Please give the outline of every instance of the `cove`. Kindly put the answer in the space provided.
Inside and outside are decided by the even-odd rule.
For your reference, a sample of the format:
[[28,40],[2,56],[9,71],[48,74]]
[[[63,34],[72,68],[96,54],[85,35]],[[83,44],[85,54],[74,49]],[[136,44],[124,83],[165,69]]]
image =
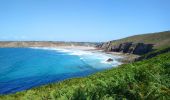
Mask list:
[[[74,49],[70,49],[48,48],[42,48],[39,47],[35,48],[0,48],[0,94],[6,94],[13,93],[24,90],[30,89],[30,88],[46,84],[60,81],[71,78],[78,77],[82,77],[99,71],[117,66],[121,64],[118,60],[118,59],[122,58],[121,57],[93,51],[86,51]],[[105,61],[109,58],[113,58],[113,62],[107,62]]]

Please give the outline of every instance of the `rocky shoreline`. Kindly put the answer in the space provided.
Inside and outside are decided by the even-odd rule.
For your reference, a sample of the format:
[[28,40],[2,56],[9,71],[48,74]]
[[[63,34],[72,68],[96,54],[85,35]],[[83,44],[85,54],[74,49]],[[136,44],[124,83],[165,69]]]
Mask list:
[[[1,40],[0,45],[0,47],[46,47],[67,49],[77,49],[89,51],[100,51],[108,54],[121,56],[124,58],[119,60],[123,63],[125,63],[134,62],[135,60],[136,59],[140,57],[141,56],[139,56],[135,54],[129,53],[127,54],[123,52],[117,52],[112,49],[114,49],[113,46],[110,50],[110,46],[109,42],[105,43],[99,45],[98,43],[82,42],[61,42],[45,41],[12,41],[2,42]],[[123,51],[123,48],[122,49]]]
[[[122,58],[118,60],[124,64],[130,63],[136,61],[137,58],[138,60],[141,56],[140,55],[132,54],[131,54],[120,52],[119,52],[105,51],[104,49],[98,48],[97,47],[94,49],[89,50],[92,51],[97,51],[101,52],[115,56],[121,56]],[[109,60],[109,59],[108,58],[108,60]]]
[[105,43],[99,44],[95,47],[104,51],[102,52],[105,52],[109,54],[121,56],[123,56],[123,59],[121,59],[122,64],[123,63],[130,63],[135,61],[139,61],[138,60],[141,56],[142,55],[146,54],[147,53],[152,51],[153,49],[154,44],[153,46],[153,44],[137,43],[131,42],[127,42],[116,44],[115,44],[111,41]]
[[131,42],[127,42],[118,44],[114,44],[110,41],[111,42],[107,42],[102,44],[100,44],[95,47],[103,49],[104,51],[111,52],[120,52],[124,53],[133,54],[140,55],[148,53],[148,52],[152,51],[153,45],[153,44],[136,43]]

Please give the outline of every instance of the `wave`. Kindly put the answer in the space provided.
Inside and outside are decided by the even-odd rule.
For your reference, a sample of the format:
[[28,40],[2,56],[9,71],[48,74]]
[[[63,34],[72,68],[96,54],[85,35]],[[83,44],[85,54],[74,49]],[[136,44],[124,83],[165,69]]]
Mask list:
[[92,53],[88,51],[86,51],[75,49],[68,49],[70,50],[66,49],[59,48],[45,47],[29,47],[33,49],[37,49],[50,50],[54,50],[60,52],[68,53],[70,55],[79,55],[77,56],[86,55],[92,55]]
[[[66,53],[68,55],[72,55],[79,56],[80,58],[80,60],[82,60],[86,62],[90,65],[94,67],[97,67],[95,66],[97,62],[98,63],[102,63],[100,64],[108,65],[108,67],[119,66],[117,65],[123,64],[117,60],[123,57],[119,56],[114,55],[116,56],[113,55],[107,54],[100,52],[95,51],[97,52],[95,52],[82,50],[74,49],[69,49],[71,48],[67,49],[60,48],[44,47],[30,47],[33,49],[37,49],[50,50],[54,50],[54,51]],[[106,61],[110,58],[114,59],[113,60],[112,62],[108,62]],[[96,63],[94,63],[95,61]]]
[[[114,67],[119,65],[121,63],[116,59],[120,57],[96,51],[89,51],[74,49],[53,48],[43,47],[31,47],[31,49],[29,48],[13,48],[1,49],[0,53],[2,57],[0,63],[0,65],[4,65],[0,68],[1,75],[0,80],[0,90],[0,94],[5,93],[9,93],[24,90],[30,88],[34,86],[38,86],[42,84],[45,84],[50,83],[56,81],[60,81],[69,78],[84,76],[85,76],[98,71]],[[112,58],[114,62],[107,62],[108,58]],[[40,50],[35,50],[38,49]]]

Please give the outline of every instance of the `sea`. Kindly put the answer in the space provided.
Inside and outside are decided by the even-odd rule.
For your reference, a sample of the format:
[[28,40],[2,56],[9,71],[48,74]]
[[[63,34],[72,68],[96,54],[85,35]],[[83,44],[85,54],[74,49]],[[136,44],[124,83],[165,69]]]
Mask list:
[[[17,93],[15,92],[26,90],[35,87],[47,84],[61,81],[72,78],[79,77],[84,77],[91,74],[120,65],[121,63],[119,60],[123,57],[112,55],[97,51],[92,51],[73,49],[52,48],[42,47],[31,47],[29,48],[0,48],[0,94],[4,94]],[[111,62],[107,62],[108,57],[113,59],[113,61]]]

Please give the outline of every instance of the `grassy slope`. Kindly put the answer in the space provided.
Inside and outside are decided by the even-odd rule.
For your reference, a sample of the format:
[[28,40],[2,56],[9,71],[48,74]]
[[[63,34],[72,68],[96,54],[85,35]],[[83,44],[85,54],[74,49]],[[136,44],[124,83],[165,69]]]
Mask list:
[[166,100],[170,97],[170,52],[155,56],[157,57],[152,58],[147,60],[146,60],[129,64],[125,64],[120,66],[117,68],[112,68],[112,69],[97,73],[84,78],[76,78],[64,81],[59,83],[51,84],[44,86],[43,86],[15,94],[3,96],[0,96],[0,99],[5,100],[20,100],[33,99],[31,100],[47,99],[68,100],[66,99],[79,100],[101,100],[99,99],[106,100],[110,100],[118,98],[124,98],[132,100],[135,99],[148,99],[153,100],[157,99]]
[[153,33],[147,34],[137,35],[125,38],[118,40],[112,41],[113,45],[116,44],[122,43],[125,42],[140,42],[144,43],[155,44],[155,47],[153,48],[157,49],[168,46],[170,46],[170,31],[164,31],[166,32]]

